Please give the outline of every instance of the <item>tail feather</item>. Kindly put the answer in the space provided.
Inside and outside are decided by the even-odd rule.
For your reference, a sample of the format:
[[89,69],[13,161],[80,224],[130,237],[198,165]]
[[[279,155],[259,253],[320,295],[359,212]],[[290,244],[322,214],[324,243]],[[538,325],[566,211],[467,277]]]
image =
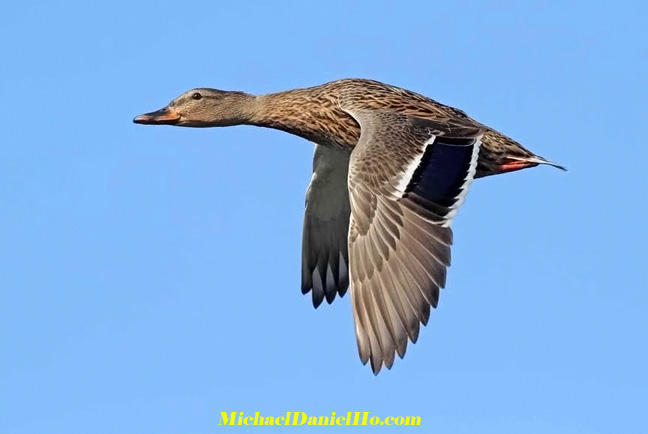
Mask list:
[[517,161],[523,163],[532,164],[536,165],[541,164],[549,165],[555,167],[564,171],[568,171],[567,168],[557,163],[551,161],[539,156],[535,155],[530,157],[523,157],[507,156],[506,159],[510,161],[510,160]]

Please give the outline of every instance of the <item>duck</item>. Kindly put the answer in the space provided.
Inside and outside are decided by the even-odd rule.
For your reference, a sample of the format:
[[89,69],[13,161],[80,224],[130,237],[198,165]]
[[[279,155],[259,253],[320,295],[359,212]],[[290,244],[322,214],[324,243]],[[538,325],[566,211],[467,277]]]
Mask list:
[[417,342],[421,325],[427,325],[432,307],[437,308],[441,289],[445,287],[453,240],[451,224],[474,179],[545,165],[567,170],[562,166],[533,153],[514,140],[471,118],[462,110],[440,103],[421,94],[374,80],[353,78],[337,80],[316,86],[260,95],[209,88],[196,88],[183,93],[159,110],[136,116],[133,121],[138,124],[190,127],[220,127],[250,125],[282,130],[314,143],[313,172],[306,194],[302,242],[301,291],[312,295],[312,303],[316,309],[325,299],[329,304],[349,290],[358,352],[362,364],[369,363],[375,376],[385,367],[391,370],[397,355],[403,359],[409,342]]

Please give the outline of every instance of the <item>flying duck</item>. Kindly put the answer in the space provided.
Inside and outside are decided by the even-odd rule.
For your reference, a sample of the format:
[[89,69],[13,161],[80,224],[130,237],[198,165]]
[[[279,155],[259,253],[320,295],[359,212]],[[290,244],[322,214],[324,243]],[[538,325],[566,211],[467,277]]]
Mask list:
[[450,224],[464,200],[473,179],[548,164],[564,170],[561,166],[532,153],[510,138],[472,119],[464,112],[408,90],[368,79],[343,79],[317,86],[258,96],[237,91],[197,88],[184,93],[159,110],[134,117],[134,123],[194,127],[221,127],[245,124],[280,129],[315,143],[312,179],[306,193],[302,251],[302,293],[312,292],[313,306],[318,307],[324,299],[329,303],[350,289],[357,344],[362,364],[369,362],[375,375],[385,366],[391,368],[397,355],[404,358],[408,341],[417,342],[421,324],[427,324],[431,308],[437,308],[440,289],[445,286],[453,235]]

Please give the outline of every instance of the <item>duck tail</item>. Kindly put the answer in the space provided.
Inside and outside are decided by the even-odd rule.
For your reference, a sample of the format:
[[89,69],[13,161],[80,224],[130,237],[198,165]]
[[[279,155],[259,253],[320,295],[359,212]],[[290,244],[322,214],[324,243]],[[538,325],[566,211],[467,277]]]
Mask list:
[[502,172],[507,172],[514,171],[543,164],[552,166],[564,171],[568,171],[565,167],[561,165],[539,156],[535,155],[520,157],[514,156],[507,156],[499,167]]

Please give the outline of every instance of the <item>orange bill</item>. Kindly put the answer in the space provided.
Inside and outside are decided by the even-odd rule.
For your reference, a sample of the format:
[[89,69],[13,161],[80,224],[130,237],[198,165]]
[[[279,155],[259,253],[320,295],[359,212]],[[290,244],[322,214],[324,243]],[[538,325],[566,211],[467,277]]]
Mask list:
[[134,123],[143,124],[174,124],[178,122],[181,116],[175,111],[168,108],[164,108],[159,110],[137,116],[133,120]]

